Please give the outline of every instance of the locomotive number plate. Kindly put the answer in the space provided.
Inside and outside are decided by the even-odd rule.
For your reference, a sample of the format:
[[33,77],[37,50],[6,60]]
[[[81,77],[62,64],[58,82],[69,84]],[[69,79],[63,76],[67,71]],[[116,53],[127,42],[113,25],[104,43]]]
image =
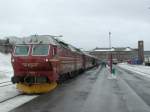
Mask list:
[[23,63],[21,64],[25,67],[34,68],[32,67],[37,67],[38,65],[38,63]]

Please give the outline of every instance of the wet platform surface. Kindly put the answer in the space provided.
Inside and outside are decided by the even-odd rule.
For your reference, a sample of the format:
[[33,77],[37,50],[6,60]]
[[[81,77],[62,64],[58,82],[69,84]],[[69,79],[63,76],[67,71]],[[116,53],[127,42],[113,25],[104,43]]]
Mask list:
[[116,78],[112,77],[109,72],[108,68],[103,67],[101,70],[99,66],[99,68],[95,68],[77,77],[66,82],[53,91],[43,95],[11,111],[12,112],[66,112],[150,112],[150,79],[145,78],[137,74],[121,69],[118,67],[116,67]]

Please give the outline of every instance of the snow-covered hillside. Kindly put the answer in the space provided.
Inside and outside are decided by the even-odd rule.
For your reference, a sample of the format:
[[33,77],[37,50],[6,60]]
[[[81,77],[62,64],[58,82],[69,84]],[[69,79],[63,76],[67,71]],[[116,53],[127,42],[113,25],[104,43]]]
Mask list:
[[28,102],[33,99],[37,97],[37,95],[31,95],[33,96],[27,95],[21,95],[21,93],[16,89],[16,85],[11,83],[11,78],[13,75],[13,71],[11,63],[11,54],[4,54],[0,53],[0,112],[6,112],[10,111],[15,108],[22,105],[27,102]]
[[6,54],[0,53],[0,80],[2,80],[6,78],[8,79],[9,78],[13,75],[13,71],[11,63],[11,54]]

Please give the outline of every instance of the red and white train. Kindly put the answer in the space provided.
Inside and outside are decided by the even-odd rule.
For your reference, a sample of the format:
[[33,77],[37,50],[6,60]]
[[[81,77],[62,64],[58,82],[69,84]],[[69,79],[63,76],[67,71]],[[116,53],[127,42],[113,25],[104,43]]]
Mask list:
[[93,56],[90,55],[85,53],[78,49],[64,42],[54,38],[52,36],[46,35],[34,35],[27,38],[20,44],[16,44],[12,53],[12,57],[11,60],[14,71],[14,75],[11,79],[13,83],[17,83],[17,88],[22,91],[26,93],[43,93],[49,91],[57,86],[57,82],[61,81],[67,78],[71,78],[77,74],[95,66],[97,66],[98,62],[97,64],[98,59]]

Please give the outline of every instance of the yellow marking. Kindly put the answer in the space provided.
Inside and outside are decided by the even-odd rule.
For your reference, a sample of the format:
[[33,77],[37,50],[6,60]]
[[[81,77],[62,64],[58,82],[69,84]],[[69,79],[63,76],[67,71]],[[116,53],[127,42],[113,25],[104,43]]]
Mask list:
[[57,84],[56,82],[51,82],[53,83],[38,84],[30,85],[22,83],[18,83],[17,85],[17,89],[24,93],[30,94],[34,94],[45,93],[50,91],[56,88]]

